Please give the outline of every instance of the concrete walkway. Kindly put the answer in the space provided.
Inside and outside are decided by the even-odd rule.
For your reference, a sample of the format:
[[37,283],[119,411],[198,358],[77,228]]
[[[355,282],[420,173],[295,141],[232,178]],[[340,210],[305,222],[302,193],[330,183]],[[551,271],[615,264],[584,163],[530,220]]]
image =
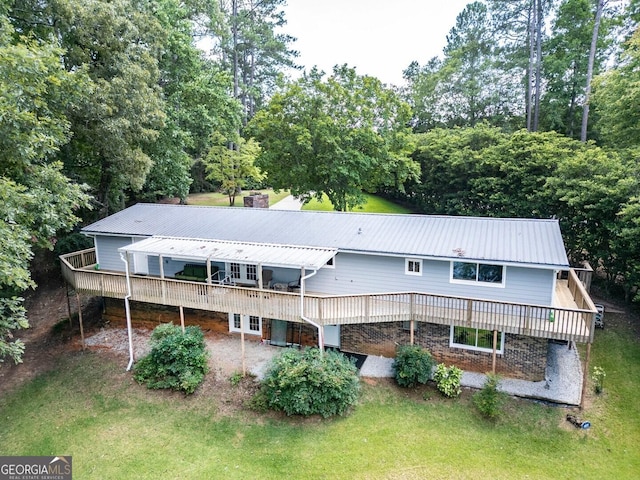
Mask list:
[[[499,389],[511,395],[569,405],[579,405],[583,378],[582,367],[579,356],[575,347],[570,349],[566,345],[550,344],[548,354],[545,380],[537,382],[506,378],[502,378]],[[361,369],[360,375],[364,377],[393,377],[394,373],[392,367],[393,359],[379,356],[368,356]],[[461,386],[476,388],[481,388],[486,380],[486,374],[464,371]]]
[[270,205],[270,209],[279,210],[300,210],[302,206],[302,202],[294,197],[290,195],[272,205]]

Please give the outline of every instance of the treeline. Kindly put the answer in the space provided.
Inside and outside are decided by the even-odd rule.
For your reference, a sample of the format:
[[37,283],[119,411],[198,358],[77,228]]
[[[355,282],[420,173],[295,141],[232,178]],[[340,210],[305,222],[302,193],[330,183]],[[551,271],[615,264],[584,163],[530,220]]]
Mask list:
[[407,67],[405,87],[388,86],[343,64],[327,74],[313,69],[292,80],[285,75],[295,66],[294,39],[287,35],[283,0],[0,0],[0,319],[0,356],[20,357],[22,345],[8,340],[12,331],[27,325],[21,293],[33,285],[29,270],[34,249],[66,244],[62,251],[77,248],[62,234],[85,222],[111,214],[136,201],[154,201],[166,195],[184,200],[190,190],[221,188],[233,198],[238,189],[262,184],[287,189],[305,198],[326,194],[339,209],[350,209],[362,202],[364,193],[382,192],[412,204],[423,213],[462,214],[560,218],[572,260],[588,259],[633,298],[640,282],[638,159],[640,155],[640,0],[489,0],[471,3],[461,12],[447,38],[443,56]]
[[509,133],[485,123],[473,127],[437,129],[418,135],[418,146],[412,157],[421,167],[420,179],[406,185],[406,195],[388,189],[387,195],[412,207],[417,211],[433,214],[559,219],[568,254],[575,264],[585,260],[605,274],[609,285],[621,285],[628,301],[633,298],[640,283],[640,184],[637,160],[591,143],[583,143],[553,132],[529,132],[525,130]]
[[[46,134],[56,135],[56,148],[45,161],[56,159],[62,162],[64,172],[74,181],[88,185],[93,198],[95,214],[103,216],[121,209],[132,200],[154,200],[165,195],[185,199],[194,178],[203,168],[193,165],[206,157],[213,145],[237,143],[242,126],[272,91],[280,71],[293,65],[296,52],[288,47],[292,39],[276,32],[283,21],[281,8],[285,0],[250,1],[107,0],[0,0],[0,11],[5,25],[2,45],[4,62],[17,61],[4,49],[27,49],[43,63],[47,63],[49,72],[64,78],[61,84],[52,84],[38,91],[21,89],[31,75],[46,76],[47,72],[27,72],[31,65],[24,65],[24,78],[17,71],[12,83],[26,99],[44,105],[57,119],[57,131],[51,131],[36,118],[32,119]],[[205,50],[196,47],[197,41],[207,41]],[[2,122],[2,129],[23,127]]]
[[[292,38],[277,32],[284,21],[282,10],[283,0],[0,0],[0,361],[7,356],[19,361],[24,346],[18,341],[11,341],[12,330],[28,327],[21,293],[34,285],[29,268],[36,248],[52,249],[56,244],[67,243],[62,251],[73,247],[63,235],[80,223],[111,214],[134,201],[153,201],[165,195],[185,199],[194,178],[204,181],[207,173],[202,163],[214,146],[239,144],[242,126],[273,90],[281,70],[292,66],[297,53],[289,48]],[[206,50],[196,47],[197,40],[209,40]]]

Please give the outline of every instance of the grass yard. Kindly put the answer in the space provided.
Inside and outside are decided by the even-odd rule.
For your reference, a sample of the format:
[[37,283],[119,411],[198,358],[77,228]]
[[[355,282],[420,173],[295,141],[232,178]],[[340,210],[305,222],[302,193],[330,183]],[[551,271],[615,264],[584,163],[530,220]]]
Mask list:
[[[358,207],[353,210],[355,212],[380,213],[394,213],[398,214],[411,213],[410,210],[385,199],[370,194],[366,194],[366,203],[363,205]],[[307,204],[303,206],[302,210],[327,211],[333,211],[333,206],[326,195],[323,195],[323,199],[321,202],[314,199]]]
[[[187,199],[186,203],[189,205],[210,206],[229,206],[229,197],[225,194],[214,192],[206,193],[190,194]],[[269,195],[270,204],[273,204],[289,195],[289,191],[281,191],[276,194],[272,189],[263,189],[258,192]],[[243,196],[247,195],[251,192],[248,191],[236,196],[234,207],[243,207]]]
[[579,415],[593,424],[591,430],[578,430],[564,420],[568,410],[523,400],[510,400],[504,416],[494,424],[481,418],[471,406],[469,391],[458,400],[445,400],[430,386],[415,390],[400,390],[387,380],[365,383],[360,404],[349,416],[330,420],[289,418],[273,414],[263,415],[241,409],[229,411],[200,390],[190,397],[172,393],[149,391],[135,383],[119,362],[101,353],[69,353],[61,357],[55,370],[0,398],[0,455],[73,455],[74,479],[134,479],[291,478],[516,479],[633,479],[640,473],[640,349],[636,331],[624,316],[613,326],[609,315],[607,329],[598,332],[592,352],[592,364],[604,367],[607,373],[602,396],[590,395],[586,410]]
[[[352,210],[356,212],[381,213],[412,213],[409,209],[398,205],[385,199],[372,195],[366,195],[367,200],[365,204]],[[186,203],[190,205],[211,206],[229,206],[229,201],[227,195],[215,192],[203,193],[189,195]],[[325,194],[322,202],[314,200],[303,206],[302,210],[327,211],[333,211],[333,206]],[[270,205],[272,205],[289,195],[289,191],[281,191],[276,194],[270,189],[260,191],[269,195]],[[237,196],[234,207],[243,207],[243,194]]]

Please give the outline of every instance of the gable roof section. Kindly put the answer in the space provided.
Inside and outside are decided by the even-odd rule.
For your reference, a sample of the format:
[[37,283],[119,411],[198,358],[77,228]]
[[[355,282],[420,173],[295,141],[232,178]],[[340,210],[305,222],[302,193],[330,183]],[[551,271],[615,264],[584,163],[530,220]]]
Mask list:
[[557,220],[415,215],[379,214],[275,210],[252,208],[207,207],[156,204],[138,204],[85,227],[83,233],[91,235],[158,236],[326,248],[349,252],[443,259],[471,260],[547,268],[565,268],[569,266]]

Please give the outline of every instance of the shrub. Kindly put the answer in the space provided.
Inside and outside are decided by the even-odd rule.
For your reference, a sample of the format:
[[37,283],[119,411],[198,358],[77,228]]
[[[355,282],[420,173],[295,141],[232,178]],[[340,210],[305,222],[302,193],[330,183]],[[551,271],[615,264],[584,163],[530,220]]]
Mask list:
[[393,365],[396,382],[403,387],[414,387],[417,383],[426,384],[431,377],[433,367],[435,363],[429,351],[417,345],[403,345],[398,347]]
[[503,404],[506,399],[506,394],[498,390],[499,383],[500,379],[498,375],[494,374],[487,374],[486,380],[481,390],[477,392],[473,395],[473,402],[474,404],[481,414],[488,418],[493,419],[499,415]]
[[191,395],[202,382],[208,370],[207,360],[208,354],[205,348],[203,331],[197,326],[186,327],[184,334],[181,328],[172,324],[163,324],[155,328],[151,336],[151,352],[136,363],[134,370],[134,379],[152,389],[163,389],[167,388],[184,392]]
[[343,415],[351,405],[355,403],[358,397],[360,386],[357,370],[353,362],[339,352],[327,351],[322,354],[318,348],[308,348],[302,351],[289,349],[273,359],[263,382],[259,396],[264,395],[269,408],[282,411],[289,415],[307,415],[319,414],[326,418],[333,415]]
[[443,363],[437,364],[437,366],[433,376],[435,382],[438,390],[447,397],[451,398],[459,396],[461,392],[461,386],[462,370],[455,366],[448,367]]
[[606,377],[606,373],[603,368],[598,366],[594,366],[592,375],[592,379],[594,383],[594,389],[596,394],[602,393],[604,380]]

